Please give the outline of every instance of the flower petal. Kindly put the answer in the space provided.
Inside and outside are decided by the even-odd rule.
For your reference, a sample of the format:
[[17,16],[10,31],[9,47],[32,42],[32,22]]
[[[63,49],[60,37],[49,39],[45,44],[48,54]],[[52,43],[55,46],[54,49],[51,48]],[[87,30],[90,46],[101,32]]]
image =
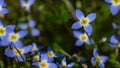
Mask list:
[[82,27],[83,26],[81,26],[79,21],[78,21],[74,23],[73,24],[71,28],[74,29],[78,29]]
[[94,43],[94,41],[90,39],[91,40],[88,39],[85,43],[89,45]]
[[5,53],[4,54],[9,57],[15,57],[14,51],[9,49],[10,48],[6,48],[5,51]]
[[112,35],[110,39],[110,42],[113,43],[118,43],[119,42],[116,37],[115,35]]
[[6,36],[5,37],[1,39],[0,44],[0,46],[7,46],[11,43],[10,42]]
[[52,63],[48,63],[48,67],[46,68],[58,68],[56,64]]
[[112,3],[112,0],[105,0],[105,2],[110,3]]
[[60,63],[64,66],[68,65],[67,64],[66,62],[66,58],[65,56],[62,60],[62,63]]
[[28,26],[26,23],[20,23],[19,25],[20,29],[26,30]]
[[21,38],[25,37],[28,33],[28,31],[24,30],[22,30],[18,32],[19,38]]
[[89,14],[88,14],[86,18],[90,21],[88,22],[91,22],[95,20],[96,18],[96,13],[91,13]]
[[116,15],[117,14],[119,10],[119,6],[111,5],[110,8],[112,15]]
[[103,63],[102,63],[97,64],[101,67],[99,68],[105,68]]
[[5,29],[9,29],[14,30],[16,26],[14,25],[9,25],[5,27],[7,28]]
[[40,31],[38,29],[34,28],[34,30],[33,28],[31,32],[32,36],[39,36],[40,35]]
[[73,31],[74,36],[79,39],[79,37],[82,33],[78,31]]
[[93,53],[94,57],[98,56],[97,48],[94,48]]
[[36,62],[32,63],[32,65],[40,67],[39,66],[40,62]]
[[27,53],[31,51],[32,47],[32,45],[27,45],[29,46],[24,46],[24,47],[23,50],[24,48],[24,53]]
[[91,63],[94,64],[96,64],[96,58],[94,57],[91,58]]
[[19,55],[21,56],[17,56],[17,59],[21,62],[27,61],[26,60],[26,59],[25,55]]
[[0,21],[0,27],[3,27],[3,24],[1,20]]
[[106,56],[100,56],[100,58],[101,58],[103,63],[105,63],[108,59],[108,57]]
[[28,25],[32,28],[34,28],[36,24],[37,23],[33,20],[30,20],[28,23]]
[[75,64],[75,62],[73,62],[67,65],[69,67],[67,68],[72,68]]
[[7,8],[3,8],[1,12],[0,13],[3,14],[7,14],[9,12]]
[[93,31],[93,29],[91,25],[89,23],[89,25],[84,27],[84,29],[88,34],[90,37]]
[[41,54],[41,61],[47,61],[48,59],[48,58],[47,54]]
[[13,44],[16,48],[20,48],[23,47],[23,43],[19,40],[17,42],[16,40]]
[[76,46],[82,46],[83,42],[79,40],[78,39],[75,43]]
[[79,21],[82,17],[84,17],[84,13],[81,11],[82,10],[76,9],[76,16]]

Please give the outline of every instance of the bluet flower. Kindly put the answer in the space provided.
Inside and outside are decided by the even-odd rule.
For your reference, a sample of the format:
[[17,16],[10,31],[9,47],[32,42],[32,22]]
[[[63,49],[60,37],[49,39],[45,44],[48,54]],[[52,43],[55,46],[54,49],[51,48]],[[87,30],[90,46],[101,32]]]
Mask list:
[[7,8],[6,7],[5,0],[0,0],[0,14],[7,14],[9,12]]
[[30,8],[35,1],[36,0],[20,0],[21,5],[20,3],[21,6],[25,11],[30,12]]
[[93,30],[91,24],[90,23],[96,19],[96,13],[91,13],[89,14],[85,17],[84,13],[80,10],[78,9],[76,9],[76,16],[78,20],[77,22],[73,23],[72,28],[73,29],[78,29],[83,27],[86,32],[90,35],[91,35]]
[[105,0],[105,2],[109,4],[110,10],[112,14],[112,15],[116,15],[120,9],[119,6],[120,8],[120,0]]
[[86,33],[82,33],[78,31],[73,31],[74,36],[78,39],[75,43],[76,46],[80,46],[85,43],[88,44],[94,43],[93,42],[93,40],[89,39],[89,38]]
[[31,20],[27,23],[29,24],[24,23],[20,23],[19,25],[20,29],[27,30],[30,32],[32,36],[39,36],[40,35],[40,31],[36,28],[35,29],[36,22],[33,20]]
[[96,66],[97,62],[100,68],[105,68],[104,62],[105,63],[108,59],[108,57],[106,56],[99,56],[98,51],[97,53],[97,48],[94,48],[94,49],[93,53],[94,57],[92,57],[91,62],[94,66],[95,64]]
[[48,62],[48,56],[45,54],[41,54],[41,61],[39,62],[35,62],[31,65],[34,65],[40,68],[58,68],[56,64],[54,63]]
[[25,46],[20,48],[12,47],[12,49],[8,48],[5,50],[5,55],[9,57],[17,57],[17,59],[21,62],[25,61],[26,59],[25,55],[23,55],[31,51],[32,47],[33,46]]

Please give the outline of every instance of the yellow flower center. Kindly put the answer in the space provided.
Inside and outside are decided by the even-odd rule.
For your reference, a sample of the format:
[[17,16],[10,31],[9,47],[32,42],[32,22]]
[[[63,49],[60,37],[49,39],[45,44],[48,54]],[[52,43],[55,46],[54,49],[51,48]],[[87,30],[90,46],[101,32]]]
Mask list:
[[26,4],[22,6],[24,8],[22,9],[28,10],[29,6]]
[[39,55],[37,55],[32,58],[36,61],[39,61],[40,59]]
[[6,29],[2,27],[0,27],[0,35],[2,36],[6,34]]
[[42,61],[40,64],[40,68],[47,68],[48,66],[47,62],[46,61]]
[[54,51],[49,51],[48,54],[49,57],[54,57],[55,56],[53,52]]
[[19,37],[18,34],[16,34],[12,33],[11,35],[10,33],[9,39],[12,41],[14,41],[18,40]]
[[102,61],[100,57],[98,55],[96,58],[96,62],[101,62]]
[[88,39],[88,36],[85,34],[84,34],[80,36],[80,40],[85,41],[89,40]]
[[112,0],[113,4],[118,5],[120,4],[120,0]]
[[15,49],[15,54],[18,55],[22,55],[24,51],[21,49],[17,49],[16,51]]
[[88,21],[86,18],[82,18],[80,21],[80,24],[83,26],[87,26],[89,22]]
[[116,43],[116,46],[120,47],[120,43]]

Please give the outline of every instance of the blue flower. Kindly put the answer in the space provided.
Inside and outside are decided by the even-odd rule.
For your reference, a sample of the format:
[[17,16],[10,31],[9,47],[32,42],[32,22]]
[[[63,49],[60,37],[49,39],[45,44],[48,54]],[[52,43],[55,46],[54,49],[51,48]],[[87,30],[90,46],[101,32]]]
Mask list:
[[9,12],[7,8],[6,7],[5,1],[4,0],[0,0],[0,14],[7,14]]
[[[5,27],[4,26],[2,23],[1,19],[0,21],[0,39],[3,39],[4,38],[11,32],[15,29],[15,25],[9,25]],[[1,46],[2,46],[2,45],[1,44]]]
[[27,30],[29,30],[30,31],[32,36],[39,36],[40,35],[40,31],[39,30],[35,28],[36,22],[33,20],[31,20],[27,23],[29,24],[24,23],[20,23],[19,25],[20,29]]
[[17,57],[18,61],[22,62],[26,60],[26,58],[24,54],[25,54],[31,51],[32,47],[33,46],[26,46],[19,48],[13,47],[13,45],[11,49],[9,48],[8,47],[5,51],[5,55],[9,57]]
[[49,46],[47,49],[48,60],[49,62],[53,62],[54,58],[55,57],[59,57],[64,56],[62,54],[53,52],[52,48]]
[[112,14],[112,15],[116,15],[120,9],[119,6],[120,8],[120,0],[105,0],[105,2],[109,4],[110,10]]
[[21,41],[19,40],[22,38],[26,36],[28,32],[24,30],[18,32],[17,33],[13,32],[10,32],[8,35],[1,39],[1,40],[0,44],[5,46],[6,45],[12,45],[18,47],[22,47],[23,45]]
[[91,62],[94,66],[95,65],[98,63],[98,65],[101,67],[99,68],[104,68],[105,67],[104,63],[108,60],[108,57],[106,56],[99,56],[99,54],[97,52],[97,48],[94,48],[94,49],[93,53],[94,57],[92,57]]
[[96,13],[92,13],[88,14],[85,18],[85,16],[81,10],[76,9],[76,16],[79,21],[75,22],[72,26],[72,29],[78,29],[83,27],[86,32],[90,35],[91,35],[93,30],[91,24],[90,23],[96,19]]
[[120,48],[120,36],[118,35],[112,35],[110,39],[109,45],[113,48]]
[[41,61],[39,62],[34,62],[32,65],[38,66],[40,68],[58,68],[56,64],[49,62],[48,61],[48,56],[45,54],[41,54]]
[[89,38],[86,33],[82,33],[77,31],[73,31],[74,36],[78,39],[75,44],[77,46],[82,46],[83,43],[89,44],[93,43],[93,40],[89,39]]
[[66,58],[65,56],[62,60],[61,65],[58,66],[61,68],[72,68],[74,66],[75,62],[73,62],[69,64],[67,64],[66,59]]
[[21,6],[25,11],[30,12],[30,8],[35,1],[36,0],[26,0],[28,1],[24,0],[20,0],[21,5],[20,3]]

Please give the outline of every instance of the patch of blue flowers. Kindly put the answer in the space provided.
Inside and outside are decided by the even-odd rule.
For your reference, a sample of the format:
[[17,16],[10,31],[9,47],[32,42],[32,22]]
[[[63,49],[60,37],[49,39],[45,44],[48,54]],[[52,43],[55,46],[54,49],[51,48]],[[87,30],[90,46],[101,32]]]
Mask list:
[[[50,46],[47,48],[40,46],[42,47],[38,47],[36,43],[34,41],[33,44],[28,45],[24,45],[21,40],[29,34],[34,37],[38,37],[40,34],[40,30],[34,26],[37,24],[35,20],[31,19],[29,20],[27,24],[22,22],[23,23],[19,23],[19,27],[21,30],[16,32],[15,30],[17,26],[13,24],[12,24],[5,26],[2,21],[2,18],[0,21],[0,46],[5,47],[6,47],[5,52],[4,50],[4,55],[5,55],[10,58],[15,58],[15,60],[17,63],[22,62],[26,62],[28,57],[27,54],[29,54],[32,56],[31,59],[32,63],[30,64],[39,68],[73,68],[77,63],[82,62],[86,62],[86,58],[83,57],[78,55],[79,54],[75,54],[71,56],[67,57],[66,55],[59,53],[55,52]],[[95,41],[91,38],[93,30],[94,30],[91,23],[96,20],[97,14],[98,13],[90,13],[87,15],[84,14],[82,10],[78,9],[76,9],[75,13],[76,17],[78,20],[72,24],[71,29],[72,31],[73,29],[73,34],[77,40],[75,43],[75,46],[79,47],[83,45],[89,45],[94,47],[93,50],[93,57],[91,57],[91,60],[89,58],[89,62],[91,61],[91,66],[96,67],[105,68],[105,64],[109,58],[108,56],[99,55],[98,53],[100,49],[97,46]],[[116,53],[118,57],[118,50],[120,47],[120,36],[119,34],[115,34],[110,37],[110,40],[107,40],[105,39],[101,41],[104,42],[108,44],[113,48],[116,49]],[[112,15],[116,15],[118,12],[120,8],[120,0],[105,0],[105,2],[109,5]],[[26,12],[31,13],[31,6],[34,4],[35,0],[20,0],[20,5],[22,9]],[[4,15],[8,13],[9,13],[9,10],[7,8],[7,6],[4,0],[0,0],[0,14]],[[119,32],[120,31],[120,27],[115,23],[113,23],[113,28]],[[85,67],[88,65],[86,64],[82,66]],[[73,61],[74,58],[78,60]],[[60,58],[60,60],[56,60],[59,58]],[[70,62],[67,62],[68,61]]]

